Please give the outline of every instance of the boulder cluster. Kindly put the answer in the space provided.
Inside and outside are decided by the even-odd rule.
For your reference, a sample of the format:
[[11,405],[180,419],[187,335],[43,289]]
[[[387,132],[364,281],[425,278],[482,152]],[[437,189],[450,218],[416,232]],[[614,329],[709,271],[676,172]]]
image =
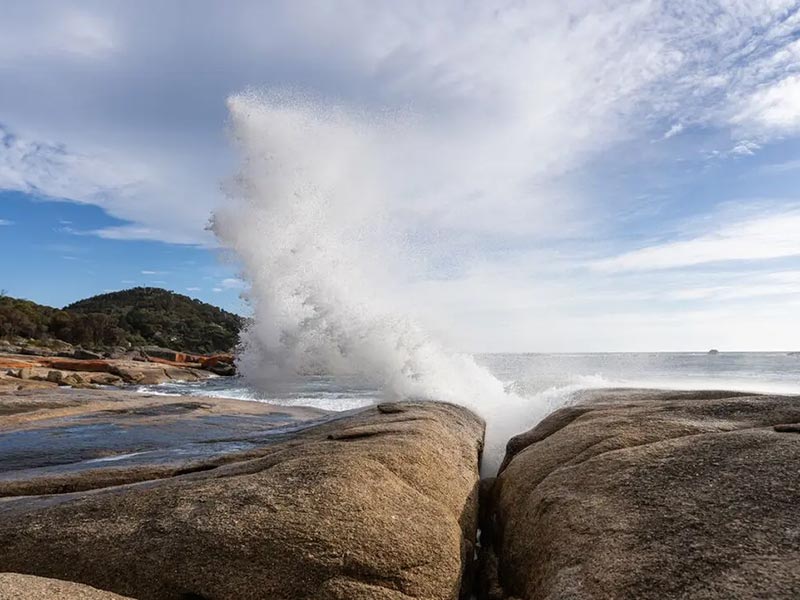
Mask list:
[[41,387],[65,386],[78,387],[141,385],[151,385],[174,381],[198,381],[215,375],[230,376],[236,373],[234,356],[230,354],[196,355],[154,347],[142,348],[110,356],[106,356],[78,348],[56,353],[51,350],[26,347],[13,352],[0,353],[0,388],[10,386],[20,390]]

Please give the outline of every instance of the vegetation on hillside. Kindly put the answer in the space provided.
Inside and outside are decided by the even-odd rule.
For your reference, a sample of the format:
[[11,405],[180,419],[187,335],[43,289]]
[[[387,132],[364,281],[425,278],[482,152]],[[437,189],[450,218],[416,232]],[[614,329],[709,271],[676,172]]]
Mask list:
[[0,294],[0,337],[10,337],[14,336],[38,339],[48,336],[50,322],[57,309],[37,304],[31,301],[9,297],[4,294]]
[[235,345],[243,322],[242,317],[186,296],[158,288],[144,288],[140,287],[93,297],[72,304],[61,310],[6,296],[0,296],[0,337],[8,338],[19,337],[44,341],[56,339],[89,349],[151,345],[158,345],[188,352],[207,353],[230,351]]

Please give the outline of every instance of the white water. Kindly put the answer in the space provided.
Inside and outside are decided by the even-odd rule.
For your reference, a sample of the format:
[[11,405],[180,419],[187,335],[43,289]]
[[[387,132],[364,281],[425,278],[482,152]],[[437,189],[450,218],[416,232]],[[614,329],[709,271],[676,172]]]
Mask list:
[[268,394],[309,373],[360,379],[379,388],[386,399],[426,399],[457,403],[470,408],[488,422],[484,466],[489,472],[500,462],[507,437],[534,424],[553,408],[552,402],[536,402],[506,390],[502,382],[468,355],[450,352],[428,334],[410,317],[412,311],[398,304],[396,291],[410,266],[403,261],[403,247],[390,227],[385,208],[392,191],[385,188],[388,154],[376,143],[366,120],[295,97],[246,94],[229,98],[232,133],[241,155],[241,169],[229,188],[229,204],[215,215],[213,229],[222,243],[236,252],[251,288],[247,296],[254,312],[254,322],[243,334],[239,369],[249,386]]
[[386,151],[388,132],[402,136],[401,128],[293,97],[247,94],[230,97],[231,132],[241,155],[241,169],[229,187],[229,204],[215,215],[213,229],[222,243],[236,252],[249,286],[248,297],[255,319],[242,335],[239,367],[244,379],[236,390],[217,390],[210,393],[340,410],[362,406],[381,398],[439,400],[465,405],[487,420],[487,434],[483,471],[490,474],[500,463],[508,437],[528,429],[583,388],[636,387],[687,389],[724,389],[781,393],[800,393],[800,359],[783,353],[535,355],[502,355],[474,357],[449,351],[413,320],[414,307],[402,303],[404,283],[414,277],[413,248],[404,247],[401,236],[393,229],[390,211],[413,186],[397,186],[397,150]]

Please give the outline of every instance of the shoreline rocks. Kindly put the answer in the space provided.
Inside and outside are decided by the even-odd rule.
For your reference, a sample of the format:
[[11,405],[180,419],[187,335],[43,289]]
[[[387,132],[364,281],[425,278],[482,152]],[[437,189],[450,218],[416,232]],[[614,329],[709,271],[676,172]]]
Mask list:
[[586,393],[581,404],[556,411],[531,430],[509,441],[507,459],[484,501],[482,576],[481,598],[491,600],[568,598],[575,600],[594,598],[800,598],[800,472],[800,398],[713,392],[665,392],[641,390],[606,390]]
[[[473,558],[478,506],[478,467],[483,437],[483,422],[464,408],[441,403],[403,403],[378,405],[273,437],[253,431],[250,447],[196,463],[187,471],[151,473],[152,478],[125,480],[126,467],[113,469],[119,482],[85,491],[0,497],[0,570],[74,581],[142,600],[201,598],[267,598],[274,600],[306,598],[351,600],[424,598],[432,600],[453,600],[468,593]],[[41,427],[44,422],[29,416],[22,427]]]
[[[552,413],[534,428],[511,439],[498,477],[479,481],[478,469],[484,434],[483,421],[462,407],[432,402],[385,403],[344,414],[215,398],[151,396],[123,391],[58,389],[0,392],[0,571],[78,583],[139,600],[227,599],[425,600],[478,600],[800,598],[800,398],[711,391],[595,390],[580,393],[578,403]],[[32,591],[62,582],[31,579]],[[60,597],[82,598],[67,587]]]
[[[216,376],[230,376],[235,374],[232,355],[216,355],[204,357],[180,354],[179,358],[188,360],[175,361],[159,358],[145,359],[121,358],[117,359],[95,358],[86,353],[81,358],[49,356],[36,356],[16,354],[0,354],[0,387],[12,387],[19,390],[32,388],[65,385],[76,387],[111,386],[119,387],[132,384],[151,385],[174,381],[197,381]],[[189,358],[197,362],[189,362]]]

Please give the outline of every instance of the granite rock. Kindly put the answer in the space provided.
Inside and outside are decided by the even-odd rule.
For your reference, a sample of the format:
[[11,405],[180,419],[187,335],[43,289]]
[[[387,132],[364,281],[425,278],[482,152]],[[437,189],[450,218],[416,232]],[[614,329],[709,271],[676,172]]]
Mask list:
[[113,485],[101,487],[96,478],[91,490],[0,498],[0,570],[28,573],[86,584],[143,600],[200,598],[215,599],[406,599],[453,600],[467,593],[473,559],[478,505],[478,466],[483,436],[483,422],[464,408],[438,403],[403,403],[370,408],[294,432],[243,452],[208,461],[189,470],[152,472],[149,479],[124,479],[124,468]]
[[530,431],[509,441],[507,458],[484,505],[482,598],[523,600],[612,598],[616,599],[709,598],[743,599],[800,597],[800,426],[800,397],[757,396],[719,392],[665,392],[634,390],[614,390],[586,394],[580,405],[557,411]]

